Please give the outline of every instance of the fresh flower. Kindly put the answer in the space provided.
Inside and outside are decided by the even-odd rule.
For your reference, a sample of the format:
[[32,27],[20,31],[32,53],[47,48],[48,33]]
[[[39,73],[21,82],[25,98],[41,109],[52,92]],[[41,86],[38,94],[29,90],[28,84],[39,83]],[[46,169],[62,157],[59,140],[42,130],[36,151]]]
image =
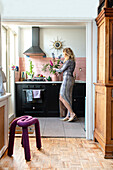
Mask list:
[[49,70],[49,72],[55,74],[56,71],[52,69],[54,68],[58,68],[60,65],[60,59],[56,60],[54,58],[52,62],[50,59],[50,63],[48,63],[44,65],[43,66],[42,71],[43,71],[47,72],[45,71]]
[[12,65],[11,68],[13,70],[17,69],[16,68],[15,65]]
[[50,61],[50,65],[53,66],[53,64],[51,60]]

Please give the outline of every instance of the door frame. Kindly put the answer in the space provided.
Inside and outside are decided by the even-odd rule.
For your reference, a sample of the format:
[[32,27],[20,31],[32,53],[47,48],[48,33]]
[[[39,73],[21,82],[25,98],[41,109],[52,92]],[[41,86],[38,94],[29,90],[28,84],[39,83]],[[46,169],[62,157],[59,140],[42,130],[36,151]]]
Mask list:
[[82,25],[86,26],[86,139],[90,140],[91,138],[93,141],[93,134],[95,126],[94,125],[95,113],[94,115],[95,109],[95,89],[93,83],[97,81],[96,75],[97,75],[97,35],[97,28],[96,23],[94,19],[70,18],[36,18],[32,19],[18,18],[6,18],[1,20],[6,24],[10,24],[25,25],[49,25],[47,26],[53,25],[57,26],[58,25]]
[[95,119],[95,87],[93,83],[96,83],[97,81],[97,28],[96,23],[93,19],[92,21],[86,23],[86,139],[90,140],[91,138],[93,141],[94,137]]

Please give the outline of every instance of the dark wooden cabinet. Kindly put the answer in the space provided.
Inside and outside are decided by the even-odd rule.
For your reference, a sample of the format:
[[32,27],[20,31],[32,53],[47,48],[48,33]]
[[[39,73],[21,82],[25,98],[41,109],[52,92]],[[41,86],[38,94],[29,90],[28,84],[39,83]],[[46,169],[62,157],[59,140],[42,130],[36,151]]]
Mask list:
[[[18,117],[24,115],[30,115],[34,117],[60,117],[59,100],[59,94],[61,83],[40,83],[42,84],[37,83],[27,84],[24,83],[20,84],[15,84],[16,93],[16,116]],[[85,102],[86,88],[86,84],[84,83],[76,83],[74,86],[73,91],[73,95],[72,104],[74,112],[76,113],[78,117],[84,117],[85,115]],[[41,98],[29,102],[26,98],[26,90],[28,90],[29,89],[33,89],[31,90],[38,89],[42,90],[41,93]]]
[[112,8],[113,4],[113,0],[99,0],[98,13],[99,14],[103,9],[104,8]]
[[104,8],[99,14],[96,20],[97,25],[98,29],[98,42],[97,61],[97,83],[95,83],[95,122],[94,139],[99,142],[102,148],[103,148],[104,156],[106,158],[113,158],[113,8]]

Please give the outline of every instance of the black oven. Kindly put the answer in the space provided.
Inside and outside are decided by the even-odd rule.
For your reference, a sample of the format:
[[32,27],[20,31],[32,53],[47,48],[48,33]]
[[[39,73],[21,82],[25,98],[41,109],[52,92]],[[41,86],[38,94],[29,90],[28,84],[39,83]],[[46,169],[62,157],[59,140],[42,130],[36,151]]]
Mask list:
[[[43,103],[44,101],[44,100],[45,86],[41,85],[43,86],[37,85],[39,86],[35,85],[26,85],[28,86],[24,85],[26,86],[22,89],[22,92],[23,104],[27,104],[34,103],[32,104],[37,103],[38,104],[39,103]],[[33,90],[40,90],[40,97],[38,98],[33,98],[33,96],[31,101],[27,100],[27,93],[30,89],[31,93]]]
[[[45,111],[45,107],[46,101],[45,102],[46,89],[44,84],[40,85],[36,84],[37,85],[33,84],[29,84],[29,85],[24,84],[22,88],[22,110],[23,114],[27,115],[26,114],[33,116],[46,116],[45,113],[46,115]],[[27,93],[30,89],[30,91],[36,90],[40,90],[40,97],[38,98],[32,98],[32,100],[31,101],[27,100]]]

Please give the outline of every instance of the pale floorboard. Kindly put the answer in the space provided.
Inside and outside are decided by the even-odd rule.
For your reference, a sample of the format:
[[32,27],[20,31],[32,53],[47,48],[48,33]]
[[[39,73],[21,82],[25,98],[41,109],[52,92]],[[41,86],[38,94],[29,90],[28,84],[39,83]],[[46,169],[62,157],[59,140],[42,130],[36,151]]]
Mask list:
[[14,149],[14,153],[12,157],[8,157],[6,153],[4,155],[0,161],[0,170],[26,170],[30,169],[35,170],[77,170],[75,169],[82,170],[94,170],[107,169],[112,170],[113,168],[113,160],[109,159],[104,159],[104,155],[100,148],[99,149],[99,144],[92,141],[87,141],[86,139],[82,138],[42,138],[42,150],[39,151],[36,147],[35,138],[30,138],[30,142],[31,160],[30,162],[26,162],[24,156],[24,150],[21,146],[21,138],[16,138],[15,140]]

